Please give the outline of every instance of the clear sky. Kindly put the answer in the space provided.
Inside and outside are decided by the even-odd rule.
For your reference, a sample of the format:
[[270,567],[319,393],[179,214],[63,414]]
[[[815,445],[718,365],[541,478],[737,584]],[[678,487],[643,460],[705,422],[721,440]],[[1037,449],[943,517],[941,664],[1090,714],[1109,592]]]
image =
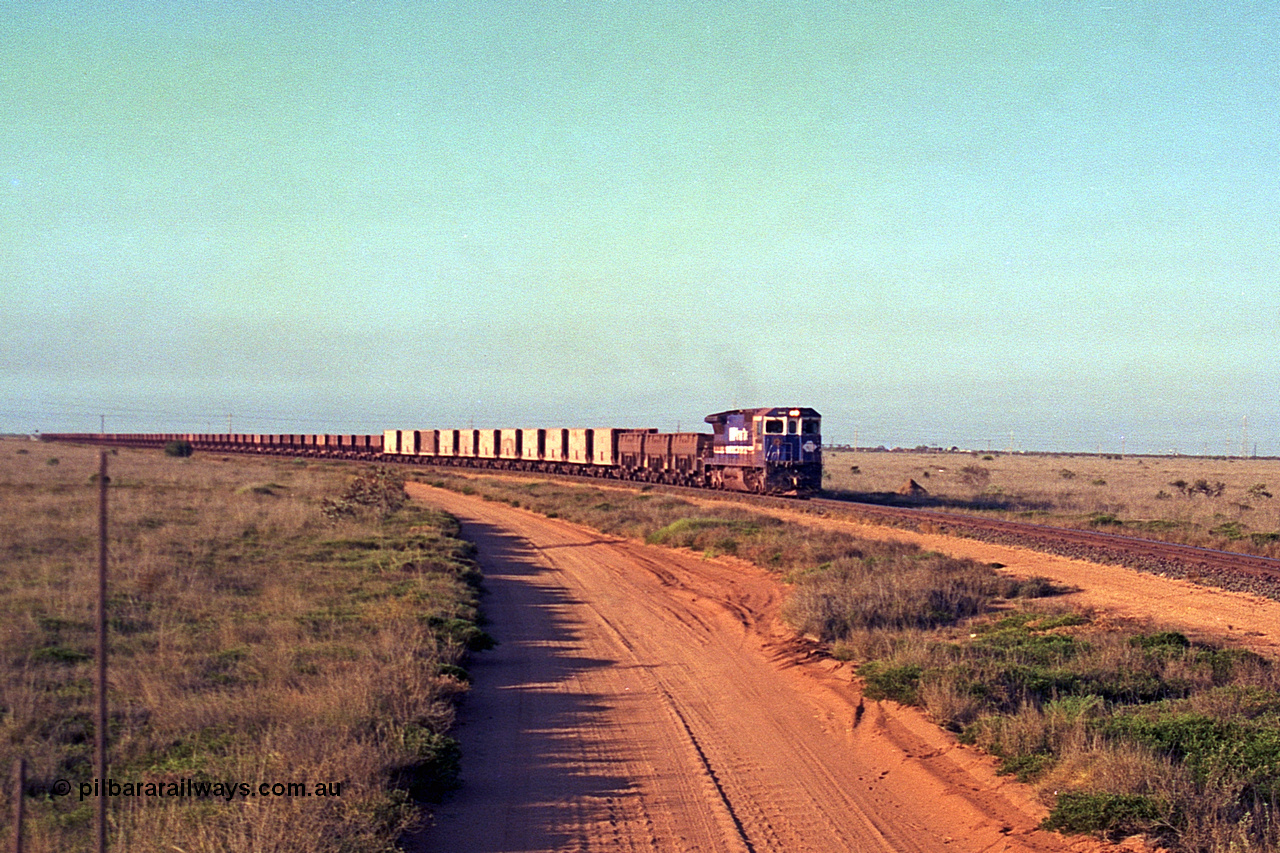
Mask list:
[[704,414],[735,406],[810,405],[823,413],[826,440],[870,444],[1119,451],[1280,452],[1280,2],[580,2],[0,2],[0,431],[62,431],[133,431],[226,430],[253,432],[368,432],[390,427],[601,425],[700,428]]

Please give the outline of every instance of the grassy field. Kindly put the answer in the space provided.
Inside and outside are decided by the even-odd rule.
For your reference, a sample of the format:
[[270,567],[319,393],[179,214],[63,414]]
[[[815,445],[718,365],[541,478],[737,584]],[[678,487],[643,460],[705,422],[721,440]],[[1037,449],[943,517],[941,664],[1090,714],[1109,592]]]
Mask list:
[[[422,813],[418,804],[448,788],[457,771],[457,744],[448,737],[456,698],[466,689],[465,654],[487,641],[477,624],[478,574],[451,518],[405,503],[402,483],[360,465],[204,456],[176,460],[156,451],[121,451],[110,456],[110,779],[122,787],[110,803],[112,849],[139,851],[383,851]],[[88,849],[93,813],[93,644],[98,450],[7,440],[0,442],[0,759],[0,794],[7,819],[13,799],[11,769],[19,755],[28,761],[25,838],[28,852]],[[11,826],[0,837],[7,850]]]
[[[1280,558],[1280,459],[1178,457],[896,452],[860,452],[832,450],[824,454],[824,487],[829,491],[875,500],[896,500],[949,510],[987,513],[1055,525],[1103,529],[1196,545]],[[896,493],[912,479],[929,494],[908,500]]]
[[[1042,580],[1015,582],[985,565],[905,546],[793,525],[731,504],[708,509],[650,489],[631,490],[509,478],[459,477],[423,473],[414,475],[441,485],[648,542],[715,555],[728,553],[779,573],[791,587],[783,614],[797,631],[819,637],[837,657],[857,662],[869,698],[892,699],[924,708],[937,722],[1000,758],[1002,771],[1037,785],[1051,811],[1046,826],[1070,833],[1097,833],[1113,837],[1144,831],[1178,852],[1280,851],[1280,672],[1274,663],[1248,653],[1200,643],[1157,625],[1132,627],[1055,603],[1053,586]],[[1077,462],[1078,476],[1104,477],[1111,469],[1091,469]],[[888,471],[887,464],[879,482],[891,482],[905,470]]]

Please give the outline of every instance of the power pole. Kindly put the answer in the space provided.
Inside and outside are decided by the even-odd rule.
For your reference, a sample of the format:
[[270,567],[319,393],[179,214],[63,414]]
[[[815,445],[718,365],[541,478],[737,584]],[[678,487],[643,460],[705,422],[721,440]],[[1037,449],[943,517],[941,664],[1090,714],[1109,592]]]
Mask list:
[[107,728],[108,724],[107,703],[107,555],[108,511],[107,507],[108,485],[108,456],[105,450],[100,454],[99,487],[99,520],[98,587],[96,639],[97,650],[97,710],[95,730],[97,769],[98,781],[102,788],[96,801],[96,850],[100,853],[107,851],[107,798],[105,789],[107,782]]
[[20,757],[16,760],[14,770],[14,784],[15,788],[13,812],[13,838],[12,849],[13,853],[23,853],[23,846],[22,827],[24,816],[25,759]]

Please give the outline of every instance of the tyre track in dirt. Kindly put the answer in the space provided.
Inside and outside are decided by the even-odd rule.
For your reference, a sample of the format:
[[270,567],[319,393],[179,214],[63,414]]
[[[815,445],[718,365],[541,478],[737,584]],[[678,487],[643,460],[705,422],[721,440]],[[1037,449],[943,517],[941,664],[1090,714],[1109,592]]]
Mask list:
[[1044,812],[1022,787],[994,776],[990,761],[959,745],[908,709],[869,704],[863,717],[848,667],[806,656],[776,619],[783,589],[776,579],[753,567],[611,538],[587,529],[480,499],[411,483],[411,495],[460,518],[464,536],[477,544],[488,591],[484,603],[498,647],[473,661],[474,688],[463,707],[458,732],[464,750],[463,787],[436,811],[436,824],[411,842],[413,851],[816,851],[1037,851],[1099,849],[1098,843],[1068,839],[1035,829]]

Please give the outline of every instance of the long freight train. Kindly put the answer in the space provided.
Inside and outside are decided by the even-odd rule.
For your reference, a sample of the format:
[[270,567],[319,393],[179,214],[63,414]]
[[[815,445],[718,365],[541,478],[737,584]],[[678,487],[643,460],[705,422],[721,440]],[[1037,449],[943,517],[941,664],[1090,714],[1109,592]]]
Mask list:
[[41,439],[116,446],[161,447],[173,441],[188,441],[194,450],[403,462],[591,476],[768,494],[806,495],[821,489],[821,434],[819,413],[812,409],[780,407],[730,410],[706,416],[713,433],[662,433],[652,429],[596,428],[474,429],[385,430],[381,435],[215,434],[190,433],[108,434],[42,434]]

